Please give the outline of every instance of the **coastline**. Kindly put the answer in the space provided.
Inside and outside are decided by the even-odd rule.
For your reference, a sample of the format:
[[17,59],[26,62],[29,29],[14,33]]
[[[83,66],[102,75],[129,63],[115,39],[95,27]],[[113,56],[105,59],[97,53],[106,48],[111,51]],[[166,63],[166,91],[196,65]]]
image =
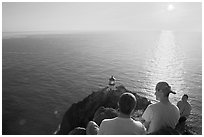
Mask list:
[[[125,92],[129,92],[134,94],[137,99],[137,105],[135,108],[135,112],[132,118],[139,121],[142,114],[146,108],[151,103],[147,98],[140,96],[136,93],[134,93],[126,89],[124,86],[120,85],[121,86],[116,87],[116,89],[112,89],[108,87],[106,87],[100,90],[89,95],[81,101],[77,103],[72,104],[72,105],[66,112],[60,125],[54,134],[61,135],[69,134],[69,132],[74,132],[72,131],[76,129],[81,128],[85,129],[88,122],[92,120],[96,122],[99,126],[103,119],[116,117],[117,109],[117,102],[121,94]],[[182,128],[183,125],[180,126],[173,131],[166,129],[162,129],[160,134],[163,135],[163,134],[168,135],[173,135],[177,133],[184,135],[196,135],[196,134],[188,125],[184,125]],[[104,114],[105,112],[102,111],[112,111],[112,114],[109,112],[105,115]],[[77,131],[75,134],[79,135],[80,130],[77,134]],[[99,113],[103,113],[101,116]]]

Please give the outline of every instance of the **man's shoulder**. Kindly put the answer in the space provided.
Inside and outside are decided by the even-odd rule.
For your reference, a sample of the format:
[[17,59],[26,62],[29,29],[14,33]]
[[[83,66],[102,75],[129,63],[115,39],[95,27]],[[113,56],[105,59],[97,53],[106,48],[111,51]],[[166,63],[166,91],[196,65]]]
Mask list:
[[177,107],[178,106],[172,103],[170,103],[172,107],[175,107],[176,109],[180,109]]
[[158,103],[153,104],[150,106],[148,107],[151,107],[153,109],[157,109],[170,108],[174,108],[179,110],[177,106],[171,103],[165,104],[160,102],[156,102]]
[[117,116],[116,118],[109,119],[105,119],[101,122],[105,123],[108,123],[116,120]]
[[178,105],[176,105],[172,103],[169,105],[169,109],[175,110],[171,112],[173,112],[178,115],[179,115],[179,108],[176,106]]
[[136,125],[140,127],[144,126],[143,125],[140,121],[133,120]]
[[159,102],[151,104],[149,104],[148,107],[152,107],[157,106]]
[[147,107],[152,108],[159,106],[160,106],[161,103],[159,102],[155,102],[157,103],[151,104]]
[[151,111],[156,110],[154,109],[159,108],[159,103],[158,105],[159,102],[153,104],[149,104],[145,111],[147,113],[148,112],[149,113]]
[[138,130],[142,132],[142,134],[145,134],[146,130],[145,126],[139,121],[136,121],[134,120],[136,130]]

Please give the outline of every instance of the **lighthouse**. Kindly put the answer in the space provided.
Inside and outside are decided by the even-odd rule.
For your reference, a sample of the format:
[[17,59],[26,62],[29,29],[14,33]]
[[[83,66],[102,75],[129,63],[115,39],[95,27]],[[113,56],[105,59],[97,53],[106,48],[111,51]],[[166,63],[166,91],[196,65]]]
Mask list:
[[114,76],[111,76],[109,79],[109,88],[110,90],[114,90],[115,86],[115,82],[116,78],[115,80]]

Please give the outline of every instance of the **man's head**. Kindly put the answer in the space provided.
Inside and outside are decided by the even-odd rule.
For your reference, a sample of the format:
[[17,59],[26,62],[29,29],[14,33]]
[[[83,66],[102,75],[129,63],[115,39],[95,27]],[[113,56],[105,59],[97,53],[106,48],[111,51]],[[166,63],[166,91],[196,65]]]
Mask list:
[[136,100],[135,96],[131,93],[123,93],[120,97],[118,104],[119,104],[119,108],[120,112],[126,115],[130,115],[131,113],[134,109],[136,105]]
[[186,94],[185,93],[182,97],[182,101],[187,101],[188,99],[188,95]]
[[167,97],[167,99],[170,93],[177,94],[171,90],[171,86],[168,86],[170,85],[166,82],[160,82],[158,83],[157,84],[155,90],[156,90],[155,95],[156,95],[156,99],[160,100],[162,97]]

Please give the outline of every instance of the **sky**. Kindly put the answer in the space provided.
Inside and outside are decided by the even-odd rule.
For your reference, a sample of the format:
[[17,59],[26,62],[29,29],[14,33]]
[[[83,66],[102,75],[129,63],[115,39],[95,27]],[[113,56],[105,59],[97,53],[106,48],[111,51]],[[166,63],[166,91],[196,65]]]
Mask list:
[[79,2],[74,3],[72,2],[37,2],[39,3],[31,2],[2,2],[2,31],[5,32],[32,31],[101,31],[124,30],[185,30],[202,31],[202,6],[201,2],[181,2],[177,3],[169,2],[109,2],[87,2],[83,3]]

